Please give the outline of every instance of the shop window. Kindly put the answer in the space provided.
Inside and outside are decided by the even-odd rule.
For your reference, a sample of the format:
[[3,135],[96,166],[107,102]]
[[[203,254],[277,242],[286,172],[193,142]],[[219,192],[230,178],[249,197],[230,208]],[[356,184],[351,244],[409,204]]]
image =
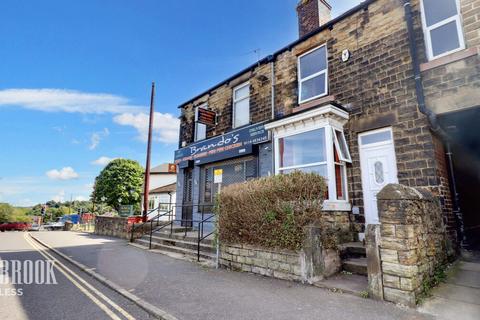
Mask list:
[[236,128],[246,125],[250,124],[250,83],[245,83],[233,89],[233,127]]
[[346,182],[346,163],[351,162],[351,158],[343,131],[330,125],[324,127],[307,130],[303,129],[303,132],[289,132],[275,138],[276,144],[276,172],[279,174],[287,174],[297,170],[310,173],[313,172],[323,176],[327,181],[329,187],[327,199],[331,201],[348,201]]
[[447,55],[465,48],[458,0],[422,0],[422,19],[428,58],[430,60]]
[[299,103],[301,103],[323,96],[327,94],[328,73],[327,60],[327,49],[326,44],[317,48],[302,55],[298,58],[299,98]]
[[219,191],[219,184],[214,184],[213,174],[215,169],[222,169],[222,187],[251,180],[257,177],[257,159],[249,159],[246,160],[221,163],[205,167],[202,170],[201,185],[201,198],[204,204],[213,204],[216,195]]
[[195,141],[198,141],[206,139],[206,135],[207,127],[206,125],[198,122],[198,109],[201,108],[207,108],[206,104],[201,106],[195,108],[195,131],[194,135]]

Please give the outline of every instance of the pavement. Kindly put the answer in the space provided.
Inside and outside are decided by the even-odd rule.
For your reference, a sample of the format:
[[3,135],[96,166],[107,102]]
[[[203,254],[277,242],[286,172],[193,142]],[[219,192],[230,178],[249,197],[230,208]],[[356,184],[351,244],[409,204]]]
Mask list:
[[129,245],[126,240],[75,232],[37,232],[31,234],[36,238],[89,268],[149,304],[157,307],[178,319],[227,319],[231,320],[244,319],[278,319],[282,320],[307,319],[353,319],[357,320],[392,319],[433,319],[432,316],[421,314],[412,309],[378,301],[371,300],[348,294],[335,293],[317,287],[250,274],[210,268],[198,264],[143,250]]
[[[136,304],[88,276],[82,271],[61,258],[51,256],[32,242],[24,232],[1,232],[0,237],[0,257],[2,266],[0,268],[1,279],[0,284],[0,319],[21,320],[27,319],[40,320],[47,319],[51,320],[60,319],[78,320],[91,319],[151,319],[152,317]],[[50,284],[46,281],[35,281],[31,284],[24,284],[24,279],[15,283],[11,283],[15,277],[12,273],[10,262],[17,260],[24,266],[32,261],[34,265],[39,261],[55,261]],[[6,274],[2,272],[10,264],[10,269]],[[35,268],[35,272],[40,272],[40,268]],[[24,276],[23,271],[19,275]]]
[[441,284],[432,290],[432,296],[425,301],[419,308],[419,311],[436,316],[440,320],[460,319],[465,320],[480,320],[480,256],[471,258],[463,259],[453,266],[448,278],[445,283]]

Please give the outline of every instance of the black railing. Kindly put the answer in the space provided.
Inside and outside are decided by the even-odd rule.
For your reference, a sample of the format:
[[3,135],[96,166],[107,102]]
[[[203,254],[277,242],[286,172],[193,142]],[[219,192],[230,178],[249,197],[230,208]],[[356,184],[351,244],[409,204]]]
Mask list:
[[[172,236],[175,223],[179,223],[183,228],[184,238],[186,238],[189,231],[195,231],[194,228],[197,227],[197,261],[200,261],[200,254],[202,241],[203,241],[215,233],[215,228],[206,235],[205,225],[214,223],[215,214],[211,210],[214,206],[210,204],[186,205],[178,205],[170,203],[161,203],[158,208],[153,209],[147,213],[147,218],[152,212],[159,211],[159,213],[153,217],[148,218],[147,222],[132,225],[130,241],[133,242],[135,239],[135,231],[141,230],[140,237],[144,235],[145,226],[149,224],[149,249],[152,249],[152,241],[153,233],[164,229],[170,226],[170,236]],[[183,215],[184,209],[188,209],[192,216],[192,218],[183,217],[180,219],[175,219],[175,211],[180,209]],[[200,220],[193,219],[193,209],[197,206]],[[165,212],[160,212],[166,205],[169,209]],[[168,217],[168,220],[162,220],[163,217]],[[208,207],[212,208],[206,213]],[[157,225],[154,227],[154,222]]]

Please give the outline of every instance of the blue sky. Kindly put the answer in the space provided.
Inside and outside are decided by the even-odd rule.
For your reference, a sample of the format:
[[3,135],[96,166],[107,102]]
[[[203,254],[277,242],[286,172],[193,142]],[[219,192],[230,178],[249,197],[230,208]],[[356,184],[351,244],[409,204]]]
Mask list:
[[[259,56],[266,56],[297,38],[296,0],[181,0],[101,0],[66,1],[62,0],[1,0],[0,5],[0,126],[0,201],[20,205],[30,205],[52,199],[63,200],[87,198],[91,191],[92,182],[108,160],[117,157],[136,159],[143,165],[145,161],[147,113],[151,81],[155,81],[157,86],[156,105],[156,126],[152,158],[153,164],[172,161],[173,153],[177,146],[178,105],[256,61],[259,55],[253,51],[260,49]],[[334,17],[356,5],[360,0],[330,0]]]

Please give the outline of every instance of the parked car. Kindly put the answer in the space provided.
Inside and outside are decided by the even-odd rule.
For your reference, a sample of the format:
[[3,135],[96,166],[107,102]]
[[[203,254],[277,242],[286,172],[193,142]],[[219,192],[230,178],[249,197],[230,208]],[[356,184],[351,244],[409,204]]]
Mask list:
[[43,228],[42,227],[40,224],[34,223],[33,223],[28,230],[31,231],[39,231]]
[[50,222],[42,226],[46,230],[52,231],[57,230],[62,230],[64,227],[65,223],[63,219],[62,218],[58,218],[57,221],[53,222]]
[[1,232],[8,231],[25,231],[29,229],[31,225],[29,223],[21,222],[8,222],[0,225],[0,230]]

